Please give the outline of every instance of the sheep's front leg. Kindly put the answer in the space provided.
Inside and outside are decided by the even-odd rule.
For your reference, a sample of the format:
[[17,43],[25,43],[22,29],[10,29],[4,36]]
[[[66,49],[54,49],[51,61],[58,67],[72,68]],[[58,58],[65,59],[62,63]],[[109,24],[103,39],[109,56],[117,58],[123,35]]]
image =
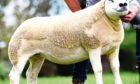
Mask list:
[[109,54],[108,60],[109,58],[111,68],[114,76],[114,84],[122,84],[122,83],[119,71],[119,65],[120,67],[119,60],[119,48],[117,48],[113,53]]
[[92,68],[93,68],[96,80],[96,84],[103,84],[102,77],[102,70],[101,59],[101,55],[100,57],[101,53],[101,48],[96,48],[98,49],[93,49],[89,50],[89,57],[91,62]]

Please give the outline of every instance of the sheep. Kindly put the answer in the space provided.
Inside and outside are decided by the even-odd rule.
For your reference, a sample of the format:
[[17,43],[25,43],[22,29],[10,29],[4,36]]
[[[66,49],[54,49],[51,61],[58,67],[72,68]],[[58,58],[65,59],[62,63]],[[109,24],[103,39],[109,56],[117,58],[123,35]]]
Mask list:
[[[124,36],[124,32],[120,18],[122,16],[127,14],[128,13],[129,5],[128,0],[102,0],[95,5],[80,11],[73,13],[65,15],[46,17],[37,17],[30,19],[27,20],[20,25],[15,32],[12,37],[9,43],[8,51],[9,59],[10,59],[13,66],[11,71],[9,75],[10,79],[10,84],[19,84],[20,75],[28,59],[30,62],[30,64],[26,74],[27,76],[27,83],[30,84],[37,84],[36,80],[44,59],[46,59],[55,63],[62,64],[71,64],[79,62],[85,60],[89,58],[91,62],[95,75],[96,80],[96,84],[103,84],[102,78],[102,74],[101,55],[106,54],[110,63],[110,65],[114,75],[114,83],[117,84],[122,84],[122,83],[119,72],[119,55],[118,57],[119,49],[120,45],[123,40]],[[46,56],[41,56],[40,53],[44,54]],[[123,7],[119,5],[124,3]]]

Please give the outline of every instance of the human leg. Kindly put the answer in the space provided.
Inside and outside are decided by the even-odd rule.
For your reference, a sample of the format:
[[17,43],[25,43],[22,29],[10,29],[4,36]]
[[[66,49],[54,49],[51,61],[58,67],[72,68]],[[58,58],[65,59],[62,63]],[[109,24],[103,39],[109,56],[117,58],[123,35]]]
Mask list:
[[89,59],[75,64],[73,66],[73,84],[84,84],[84,82],[87,78],[86,73],[87,75],[89,64]]
[[136,34],[136,51],[137,63],[137,67],[139,74],[139,83],[140,81],[140,29],[137,29],[136,32],[137,36]]
[[136,16],[131,22],[131,23],[136,30],[136,50],[137,64],[140,69],[140,11]]
[[[131,22],[131,23],[136,30],[136,52],[137,64],[137,68],[140,76],[140,13],[140,11],[136,16]],[[140,79],[140,78],[139,76],[139,81]]]

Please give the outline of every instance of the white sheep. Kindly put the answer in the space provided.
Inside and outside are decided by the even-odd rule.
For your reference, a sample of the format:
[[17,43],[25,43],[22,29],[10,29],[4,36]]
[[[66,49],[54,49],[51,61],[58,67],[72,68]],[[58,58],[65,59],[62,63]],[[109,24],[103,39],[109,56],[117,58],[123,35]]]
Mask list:
[[[46,57],[46,59],[59,64],[71,64],[82,61],[86,59],[90,58],[91,63],[94,71],[96,80],[96,84],[103,84],[102,78],[102,74],[101,55],[105,54],[108,55],[108,58],[110,62],[111,68],[113,72],[114,76],[114,83],[117,84],[122,84],[122,82],[119,73],[119,62],[118,57],[119,49],[120,45],[123,40],[124,36],[124,32],[120,18],[120,16],[122,16],[128,13],[128,6],[129,8],[128,0],[103,0],[101,1],[95,5],[80,11],[70,14],[60,16],[44,17],[38,17],[30,19],[26,21],[18,27],[16,31],[12,37],[10,41],[8,51],[9,57],[13,66],[9,76],[10,76],[10,84],[19,84],[20,75],[28,59],[30,61],[30,65],[28,70],[27,73],[27,83],[30,84],[37,84],[36,80],[41,67],[44,60]],[[45,56],[40,56],[39,53],[45,54]]]

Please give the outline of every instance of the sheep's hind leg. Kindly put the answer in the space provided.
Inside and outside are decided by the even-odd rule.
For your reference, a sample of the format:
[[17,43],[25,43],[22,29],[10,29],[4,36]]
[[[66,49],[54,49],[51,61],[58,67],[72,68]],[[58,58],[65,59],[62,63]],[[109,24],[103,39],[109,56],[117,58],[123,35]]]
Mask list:
[[18,56],[18,60],[17,63],[13,64],[12,70],[11,71],[9,75],[10,79],[10,84],[19,84],[20,76],[26,63],[28,59],[28,56],[27,55],[23,55],[19,57]]
[[38,54],[34,55],[34,56],[30,58],[30,64],[28,69],[26,73],[27,79],[27,84],[37,84],[37,77],[42,65],[44,61],[44,57],[41,57],[40,54]]

